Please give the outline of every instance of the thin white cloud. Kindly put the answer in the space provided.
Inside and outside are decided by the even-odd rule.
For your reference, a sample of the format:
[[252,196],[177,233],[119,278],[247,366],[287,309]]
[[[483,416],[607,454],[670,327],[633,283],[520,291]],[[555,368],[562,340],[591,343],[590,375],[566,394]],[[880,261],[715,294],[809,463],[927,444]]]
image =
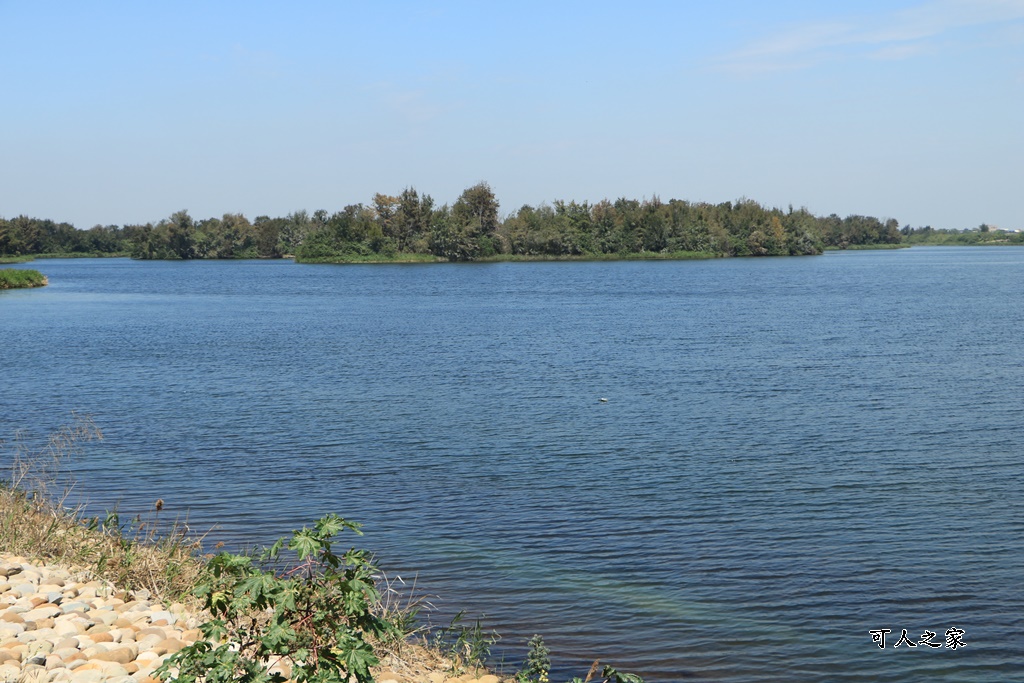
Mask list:
[[409,87],[385,81],[368,84],[362,89],[368,98],[367,103],[374,111],[392,116],[408,124],[421,124],[433,122],[451,112],[461,108],[463,103],[457,100],[440,104],[429,89],[418,87]]
[[897,61],[906,59],[926,53],[931,52],[930,46],[922,43],[914,43],[912,44],[905,44],[887,45],[871,52],[867,55],[872,59],[883,61]]
[[1024,21],[1024,0],[932,0],[913,7],[893,12],[849,18],[841,22],[801,24],[757,41],[720,58],[717,63],[722,69],[742,75],[770,71],[802,68],[830,60],[859,56],[882,59],[900,59],[926,52],[935,41],[959,29],[1010,22]]

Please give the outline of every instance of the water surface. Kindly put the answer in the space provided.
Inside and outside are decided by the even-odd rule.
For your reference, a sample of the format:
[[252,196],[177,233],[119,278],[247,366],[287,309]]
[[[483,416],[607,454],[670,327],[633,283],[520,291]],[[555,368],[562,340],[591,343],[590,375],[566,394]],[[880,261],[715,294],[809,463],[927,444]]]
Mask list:
[[[900,251],[829,253],[822,257],[665,262],[301,266],[286,262],[137,262],[126,260],[46,260],[28,264],[50,277],[48,288],[0,293],[0,439],[24,428],[41,437],[79,411],[93,416],[107,438],[89,446],[75,467],[80,489],[96,509],[147,510],[156,498],[228,543],[267,542],[330,511],[365,524],[365,539],[385,567],[438,596],[436,622],[465,607],[502,633],[505,656],[516,664],[530,635],[541,632],[557,657],[553,681],[583,674],[597,656],[656,681],[1006,681],[1024,669],[1024,580],[1022,462],[1024,361],[1024,249],[917,248]],[[926,629],[942,636],[949,627],[965,629],[966,649],[891,647],[905,627],[915,642]],[[884,651],[871,642],[870,629],[892,629]]]

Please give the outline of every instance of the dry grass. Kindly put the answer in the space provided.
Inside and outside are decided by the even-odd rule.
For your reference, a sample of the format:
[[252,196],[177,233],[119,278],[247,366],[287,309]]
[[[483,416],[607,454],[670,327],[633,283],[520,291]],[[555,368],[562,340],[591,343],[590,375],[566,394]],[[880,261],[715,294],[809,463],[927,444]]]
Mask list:
[[205,565],[198,556],[199,542],[188,538],[179,528],[173,526],[167,534],[156,538],[153,545],[148,544],[149,539],[135,538],[118,529],[96,520],[83,519],[76,510],[63,509],[6,486],[0,489],[0,545],[6,552],[32,557],[90,573],[131,591],[146,589],[152,594],[175,599],[188,599],[199,578],[205,570]]
[[24,555],[82,570],[112,582],[124,589],[135,591],[142,589],[169,599],[190,599],[192,590],[205,570],[201,552],[201,539],[190,535],[187,525],[176,522],[164,523],[160,518],[161,501],[156,502],[152,510],[122,526],[117,515],[112,514],[103,519],[85,517],[80,509],[65,506],[74,485],[67,474],[69,462],[86,442],[102,439],[102,433],[89,418],[76,417],[73,424],[59,428],[42,447],[31,448],[19,434],[10,448],[13,452],[10,480],[0,483],[0,545],[6,552]]

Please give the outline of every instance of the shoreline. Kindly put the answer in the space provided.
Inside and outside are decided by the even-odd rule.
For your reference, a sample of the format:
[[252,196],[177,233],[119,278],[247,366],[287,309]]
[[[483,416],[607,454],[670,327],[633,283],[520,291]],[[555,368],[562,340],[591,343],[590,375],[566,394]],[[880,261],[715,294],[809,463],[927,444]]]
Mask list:
[[[198,627],[205,619],[203,614],[179,601],[171,602],[145,589],[127,591],[85,569],[0,550],[0,683],[162,683],[154,673],[169,657],[203,637]],[[501,683],[502,678],[479,668],[455,676],[450,659],[408,640],[399,649],[402,656],[382,652],[381,664],[373,668],[376,683]],[[291,665],[283,658],[268,669],[290,680]]]
[[[418,599],[395,602],[387,577],[370,561],[368,551],[352,549],[341,558],[330,551],[330,539],[347,528],[359,534],[359,525],[329,513],[310,528],[293,531],[286,563],[276,558],[286,539],[257,555],[206,552],[202,540],[176,519],[161,519],[162,500],[124,524],[115,512],[103,518],[86,516],[81,508],[65,507],[71,484],[58,474],[86,442],[103,439],[103,433],[89,418],[79,417],[50,435],[45,447],[15,450],[9,478],[0,481],[0,683],[159,683],[158,670],[169,658],[182,650],[181,673],[184,678],[233,676],[260,669],[275,674],[270,680],[294,683],[291,676],[342,676],[387,683],[500,683],[502,679],[485,669],[487,656],[463,656],[462,650],[417,625]],[[327,648],[338,658],[321,665],[312,647]],[[305,610],[315,610],[321,620],[310,626]],[[170,681],[180,672],[174,668],[162,673]]]
[[[177,525],[165,526],[156,537],[157,515],[146,515],[150,531],[141,536],[126,528],[83,518],[58,504],[39,503],[4,481],[0,488],[0,611],[0,683],[161,683],[154,673],[168,657],[203,638],[200,626],[211,619],[193,592],[198,585],[208,582],[208,563],[213,556],[204,553],[198,541],[184,537]],[[373,650],[380,662],[371,668],[377,683],[500,683],[503,679],[447,650],[427,644],[418,632],[405,630],[397,641],[374,642]],[[290,682],[291,660],[284,657],[269,664]],[[398,617],[386,604],[370,608],[384,620]],[[374,581],[386,590],[386,579],[375,573]]]

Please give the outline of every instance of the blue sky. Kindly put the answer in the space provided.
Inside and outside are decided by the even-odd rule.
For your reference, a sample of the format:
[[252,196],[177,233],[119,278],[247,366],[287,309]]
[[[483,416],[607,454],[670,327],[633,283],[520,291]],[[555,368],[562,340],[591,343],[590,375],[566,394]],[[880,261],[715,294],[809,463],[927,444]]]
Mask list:
[[13,2],[0,0],[0,216],[32,215],[87,226],[155,221],[185,207],[197,219],[233,212],[279,216],[299,209],[331,211],[411,186],[444,204],[481,179],[491,184],[506,214],[526,203],[652,197],[718,202],[746,197],[774,206],[805,206],[816,214],[864,214],[942,228],[968,228],[983,223],[1024,229],[1020,189],[1024,180],[1024,0],[813,1],[626,2]]

